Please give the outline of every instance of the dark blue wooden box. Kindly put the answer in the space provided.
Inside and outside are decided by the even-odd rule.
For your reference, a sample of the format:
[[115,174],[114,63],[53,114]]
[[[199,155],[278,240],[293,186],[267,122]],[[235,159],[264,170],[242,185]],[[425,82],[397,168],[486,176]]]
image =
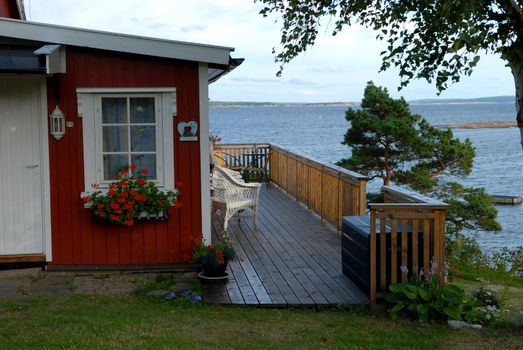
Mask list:
[[[342,237],[342,267],[344,275],[348,277],[363,291],[369,295],[370,293],[370,216],[348,216],[343,218]],[[386,252],[387,267],[386,276],[387,284],[391,282],[390,259],[391,250],[390,235],[391,231],[390,220],[386,220],[386,233],[387,237]],[[397,275],[400,280],[402,275],[399,266],[401,263],[401,232],[402,230],[401,223],[398,223],[397,232],[397,256],[398,266]],[[423,255],[423,235],[419,232],[418,239],[418,261],[421,263]],[[408,246],[409,252],[412,252],[412,229],[409,224],[408,231]],[[377,275],[381,276],[380,263],[379,244],[377,250]],[[412,272],[412,258],[409,253],[408,260],[408,264],[409,272]],[[380,226],[378,221],[376,227],[377,237],[380,238]],[[378,279],[378,290],[381,288],[379,278]]]

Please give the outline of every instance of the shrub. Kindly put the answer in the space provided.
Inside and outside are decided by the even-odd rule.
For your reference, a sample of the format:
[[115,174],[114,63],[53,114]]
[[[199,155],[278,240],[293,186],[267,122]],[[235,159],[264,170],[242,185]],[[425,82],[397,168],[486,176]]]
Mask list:
[[[423,274],[423,270],[416,276],[412,276],[408,283],[396,283],[389,286],[391,293],[386,296],[386,300],[394,305],[388,310],[392,319],[397,320],[399,312],[404,312],[415,317],[421,321],[436,320],[440,321],[453,320],[464,320],[468,322],[489,325],[499,320],[501,312],[499,299],[494,291],[484,288],[479,288],[471,297],[467,296],[462,288],[452,284],[440,285],[440,275],[435,272],[434,262],[427,274]],[[407,268],[401,267],[404,272]]]

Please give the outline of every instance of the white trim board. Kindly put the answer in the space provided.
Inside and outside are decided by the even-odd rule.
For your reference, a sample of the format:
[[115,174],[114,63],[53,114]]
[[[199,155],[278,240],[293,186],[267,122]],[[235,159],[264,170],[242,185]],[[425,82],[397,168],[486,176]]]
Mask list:
[[124,52],[191,61],[228,65],[230,52],[234,51],[234,48],[179,41],[168,40],[101,31],[91,30],[33,22],[10,19],[0,18],[0,32],[2,36],[6,37],[37,41],[48,43],[68,45],[113,51]]
[[47,261],[52,261],[52,243],[51,218],[50,169],[49,142],[47,106],[47,92],[46,81],[44,77],[41,77],[40,97],[42,109],[41,146],[42,165],[41,169],[43,188],[43,212],[44,234],[44,252]]
[[128,89],[108,88],[77,88],[77,107],[78,117],[82,118],[83,147],[84,151],[84,194],[91,191],[91,184],[106,184],[102,178],[103,162],[101,158],[102,153],[101,148],[102,142],[100,106],[102,96],[123,96],[127,97],[147,95],[153,95],[155,99],[157,114],[159,118],[157,126],[157,146],[158,182],[162,189],[171,190],[175,189],[174,168],[173,118],[176,114],[176,87],[167,88],[134,88]]
[[207,76],[208,66],[204,63],[200,63],[199,68],[199,96],[200,124],[199,128],[200,132],[200,152],[201,172],[200,176],[201,186],[202,231],[204,240],[210,244],[211,240],[211,208],[210,185],[210,173],[209,154],[210,150],[209,139],[209,115],[208,92],[208,87]]

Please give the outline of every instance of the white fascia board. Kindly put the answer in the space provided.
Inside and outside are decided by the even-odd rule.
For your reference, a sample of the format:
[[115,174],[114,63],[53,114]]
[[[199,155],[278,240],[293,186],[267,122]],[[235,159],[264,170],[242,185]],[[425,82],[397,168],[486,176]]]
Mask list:
[[201,198],[202,232],[204,240],[207,244],[211,244],[212,240],[211,233],[211,213],[210,180],[210,160],[209,156],[210,152],[209,137],[209,109],[208,78],[207,80],[208,66],[204,63],[199,63],[199,98],[200,120],[200,125],[199,129],[200,135],[200,164]]
[[107,32],[61,26],[41,23],[0,18],[0,36],[51,43],[130,53],[192,61],[226,65],[229,64],[229,55],[235,48],[167,40]]

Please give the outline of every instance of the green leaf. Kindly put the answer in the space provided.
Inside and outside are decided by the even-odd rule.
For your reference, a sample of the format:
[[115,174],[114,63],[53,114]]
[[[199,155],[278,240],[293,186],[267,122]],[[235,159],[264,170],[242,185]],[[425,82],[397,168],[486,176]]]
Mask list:
[[404,292],[404,293],[409,299],[414,300],[418,299],[418,287],[413,285],[406,285]]
[[452,306],[454,305],[449,305],[443,310],[445,315],[449,316],[447,317],[454,320],[461,320],[461,316],[462,310],[460,307]]
[[403,302],[401,302],[399,303],[389,310],[389,312],[396,313],[404,308],[406,304]]
[[421,287],[420,287],[418,291],[421,298],[425,301],[430,301],[432,296],[432,294],[428,289]]
[[401,283],[395,283],[397,284],[392,284],[389,286],[389,290],[393,293],[400,294],[398,293],[403,293],[405,289],[405,284]]

